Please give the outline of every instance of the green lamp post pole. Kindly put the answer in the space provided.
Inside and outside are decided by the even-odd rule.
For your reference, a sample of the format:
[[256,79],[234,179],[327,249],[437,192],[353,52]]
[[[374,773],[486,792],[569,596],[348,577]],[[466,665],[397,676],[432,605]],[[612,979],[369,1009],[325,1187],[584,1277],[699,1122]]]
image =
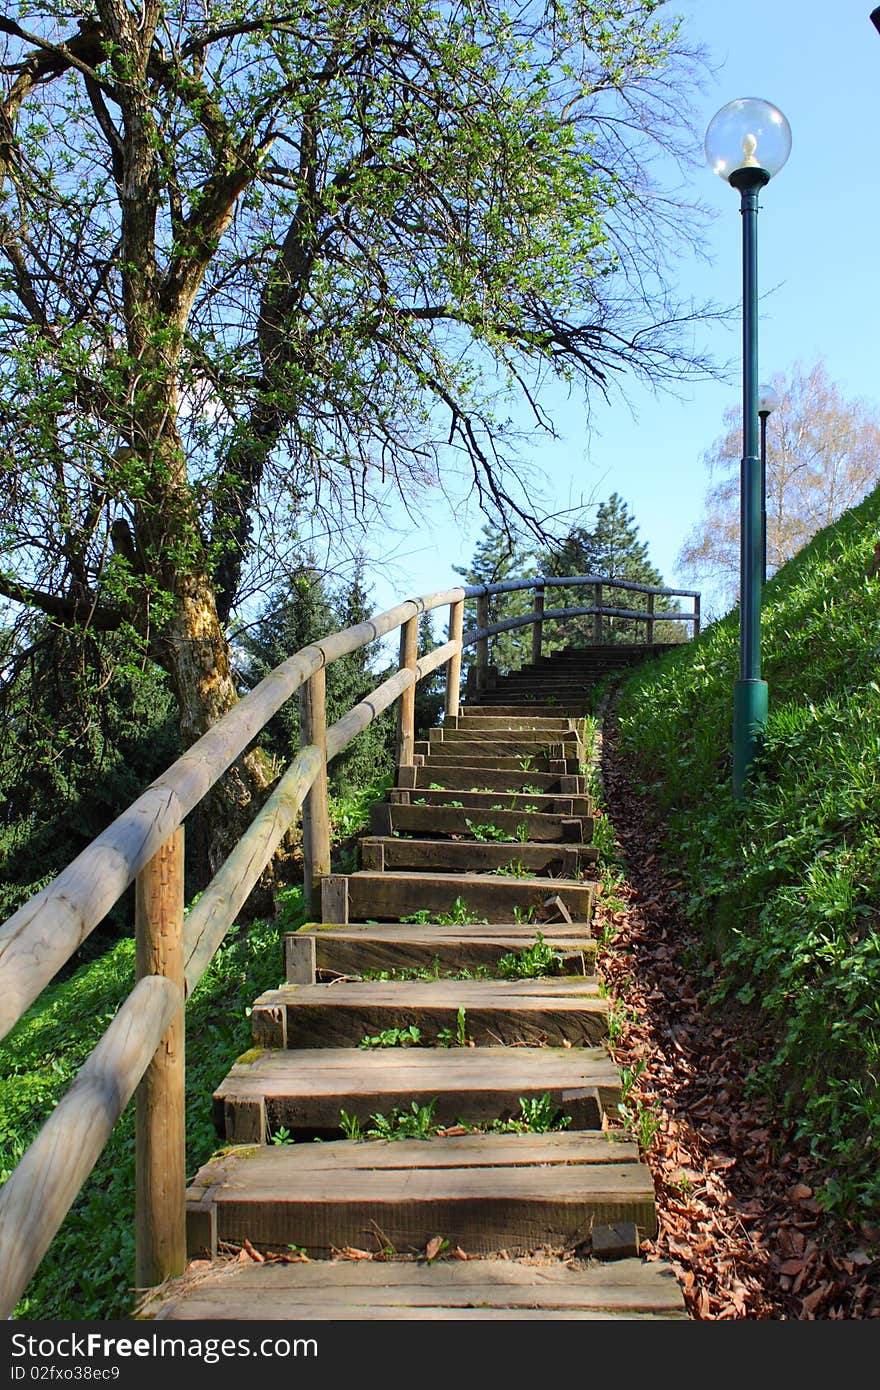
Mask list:
[[767,518],[766,507],[767,485],[767,421],[770,414],[777,408],[778,400],[775,392],[771,386],[763,386],[758,401],[758,414],[760,425],[761,504],[762,554],[761,582],[763,587],[767,580]]
[[759,192],[784,164],[790,150],[791,136],[787,121],[777,107],[758,99],[739,99],[724,106],[713,119],[706,133],[705,150],[710,165],[740,193],[742,222],[743,334],[743,450],[741,462],[740,599],[740,672],[734,688],[733,729],[733,793],[738,800],[748,795],[748,779],[768,713],[768,686],[761,678],[761,603],[764,505],[758,422],[758,350],[757,221]]

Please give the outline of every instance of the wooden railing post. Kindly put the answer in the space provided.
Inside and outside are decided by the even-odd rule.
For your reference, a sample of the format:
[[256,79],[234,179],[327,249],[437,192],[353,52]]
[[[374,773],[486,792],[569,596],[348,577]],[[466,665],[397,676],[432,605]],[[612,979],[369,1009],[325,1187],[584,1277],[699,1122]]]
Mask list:
[[[400,694],[397,747],[396,759],[398,767],[412,764],[414,752],[415,714],[415,683]],[[400,645],[400,668],[411,670],[415,673],[417,663],[418,633],[418,615],[402,623]]]
[[464,608],[464,600],[451,603],[449,610],[449,640],[459,644],[457,652],[451,657],[447,666],[446,681],[445,713],[448,718],[458,716],[460,705],[460,688],[462,657],[461,641],[463,632]]
[[321,667],[314,672],[300,689],[300,746],[304,748],[311,744],[320,749],[321,767],[304,800],[302,810],[304,873],[303,881],[304,906],[310,914],[317,910],[315,905],[320,902],[319,879],[330,873],[330,830],[328,796],[326,730],[326,667]]
[[594,604],[596,611],[594,616],[593,633],[593,640],[595,644],[601,644],[602,640],[602,616],[601,612],[603,588],[601,584],[594,585]]
[[[487,636],[476,641],[476,687],[478,691],[485,689],[488,678],[489,650],[489,640]],[[489,596],[485,594],[477,595],[476,606],[476,614],[477,628],[481,630],[487,628],[489,621]]]
[[655,600],[655,594],[652,592],[647,595],[647,610],[649,615],[646,625],[646,641],[648,645],[653,645],[654,639],[654,622]]
[[695,638],[700,634],[701,616],[701,598],[699,594],[694,597],[693,637]]
[[136,977],[164,976],[180,987],[181,1009],[166,1030],[136,1092],[135,1160],[136,1192],[136,1285],[145,1290],[183,1271],[186,1263],[184,1058],[185,1052],[183,915],[184,903],[184,830],[180,826],[137,876],[135,898]]
[[545,587],[541,585],[536,588],[535,593],[534,609],[537,616],[532,628],[532,654],[531,658],[533,665],[539,661],[542,653],[543,617],[545,605]]

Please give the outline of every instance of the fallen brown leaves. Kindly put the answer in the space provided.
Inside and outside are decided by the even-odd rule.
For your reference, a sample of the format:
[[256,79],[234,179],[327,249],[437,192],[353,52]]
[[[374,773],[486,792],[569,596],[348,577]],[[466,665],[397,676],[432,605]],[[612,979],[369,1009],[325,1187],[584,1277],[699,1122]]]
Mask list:
[[655,1179],[659,1228],[657,1239],[642,1246],[646,1257],[669,1260],[678,1275],[690,1313],[698,1319],[847,1319],[880,1317],[880,1257],[877,1231],[842,1227],[826,1218],[813,1192],[818,1181],[809,1157],[765,1104],[744,1094],[750,1073],[768,1053],[769,1041],[752,1012],[736,1007],[706,1010],[701,1001],[702,982],[688,962],[696,959],[697,937],[676,909],[675,881],[664,875],[660,845],[619,756],[613,711],[607,719],[603,738],[602,771],[608,814],[627,859],[626,911],[609,913],[601,899],[596,908],[597,932],[607,921],[618,931],[609,948],[600,952],[599,966],[612,995],[636,1014],[612,1054],[621,1067],[648,1059],[633,1089],[633,1099],[656,1108],[661,1122],[646,1158]]

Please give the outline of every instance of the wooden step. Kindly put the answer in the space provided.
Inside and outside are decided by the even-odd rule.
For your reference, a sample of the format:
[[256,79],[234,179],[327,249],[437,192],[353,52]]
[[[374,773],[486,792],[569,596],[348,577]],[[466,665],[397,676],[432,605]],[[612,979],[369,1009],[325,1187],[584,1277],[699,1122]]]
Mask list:
[[531,913],[529,920],[539,925],[542,921],[565,920],[567,915],[553,906],[545,910],[546,899],[560,897],[571,918],[584,922],[590,920],[596,889],[596,882],[556,879],[551,882],[540,878],[462,872],[458,873],[378,872],[364,870],[350,875],[326,875],[322,881],[322,920],[331,922],[399,920],[425,910],[434,916],[451,914],[458,899],[462,900],[471,919],[477,922],[498,922],[516,920],[522,915]]
[[[524,1263],[475,1257],[464,1261],[442,1259],[432,1263],[410,1259],[311,1261],[307,1263],[227,1263],[212,1271],[201,1270],[163,1286],[160,1295],[140,1316],[158,1320],[280,1320],[293,1322],[323,1320],[610,1320],[687,1319],[682,1292],[670,1265],[631,1258],[605,1263],[598,1261]],[[368,1249],[376,1250],[376,1239],[369,1240]]]
[[560,730],[571,730],[578,731],[586,716],[583,707],[569,708],[523,703],[497,706],[461,705],[459,716],[449,716],[446,721],[451,728],[513,729]]
[[375,1248],[377,1232],[382,1243],[403,1254],[422,1252],[430,1239],[439,1235],[467,1252],[525,1254],[538,1247],[571,1249],[588,1241],[595,1226],[632,1221],[649,1240],[656,1232],[653,1181],[634,1144],[564,1131],[550,1134],[484,1134],[410,1141],[337,1142],[239,1147],[212,1160],[200,1170],[188,1192],[188,1243],[191,1254],[215,1253],[218,1241],[239,1244],[248,1239],[258,1250],[302,1246],[312,1255],[326,1255],[342,1247]]
[[[341,924],[308,924],[285,936],[285,975],[288,983],[315,983],[317,972],[354,976],[372,972],[398,970],[416,967],[446,971],[495,967],[502,956],[531,947],[536,940],[536,928],[517,924],[500,924],[493,927],[456,925],[406,926],[396,923],[355,923]],[[592,968],[597,944],[587,936],[583,923],[549,925],[542,934],[546,943],[561,955],[561,974],[584,974]]]
[[402,804],[457,807],[466,810],[509,810],[514,813],[547,813],[564,817],[585,817],[591,815],[592,807],[589,796],[585,794],[535,793],[510,793],[498,791],[473,792],[463,789],[437,790],[426,788],[395,787],[389,791],[390,804]]
[[[364,837],[359,841],[362,869],[385,872],[397,869],[486,873],[502,873],[507,866],[514,866],[513,872],[526,869],[531,876],[553,875],[557,878],[576,879],[596,862],[598,852],[594,846],[571,844],[480,840],[411,839],[399,837]],[[487,831],[496,829],[490,819],[482,822],[471,818],[473,827],[485,826]]]
[[243,1055],[214,1093],[214,1120],[220,1136],[231,1143],[264,1143],[282,1127],[299,1140],[315,1137],[342,1137],[341,1110],[367,1124],[372,1116],[435,1102],[433,1117],[438,1125],[477,1125],[520,1117],[519,1098],[538,1099],[548,1093],[553,1107],[569,1117],[571,1130],[601,1130],[603,1118],[620,1100],[620,1080],[617,1069],[602,1049],[565,1048],[436,1048],[416,1047],[383,1049],[335,1048],[276,1051],[255,1049]]
[[600,996],[594,978],[565,976],[524,981],[464,980],[362,982],[304,985],[287,984],[259,995],[251,1010],[253,1041],[259,1046],[309,1048],[358,1046],[362,1039],[392,1027],[405,1028],[416,1024],[425,1040],[433,1043],[444,1028],[456,1033],[459,1009],[465,1009],[467,1035],[477,1046],[552,1045],[597,1046],[607,1034],[608,1001]]
[[474,807],[465,807],[406,805],[383,802],[372,805],[370,815],[371,832],[375,835],[410,834],[421,837],[443,835],[473,838],[472,825],[491,824],[511,837],[507,843],[517,843],[520,834],[524,834],[530,842],[561,842],[566,843],[587,842],[593,837],[594,825],[592,817],[568,817],[546,813],[531,813]]
[[440,783],[439,789],[452,790],[527,792],[532,789],[545,794],[553,791],[583,794],[583,778],[558,772],[546,773],[535,771],[496,771],[489,767],[452,766],[435,770],[430,763],[423,766],[409,767],[405,766],[398,769],[397,785],[418,788],[430,788],[433,783]]
[[428,753],[423,755],[425,768],[438,770],[443,769],[455,770],[466,768],[528,774],[532,772],[538,772],[554,775],[579,775],[581,771],[580,762],[576,757],[552,758],[545,754],[535,752],[525,755],[474,752],[472,745],[460,752],[452,745],[434,745]]
[[505,753],[510,750],[516,753],[528,754],[538,747],[542,753],[550,749],[559,750],[558,756],[576,756],[582,744],[576,730],[558,729],[543,731],[539,729],[501,730],[482,730],[479,725],[470,725],[463,728],[436,727],[429,730],[428,742],[432,750],[439,746],[455,746],[462,744],[473,749],[484,748],[496,749]]

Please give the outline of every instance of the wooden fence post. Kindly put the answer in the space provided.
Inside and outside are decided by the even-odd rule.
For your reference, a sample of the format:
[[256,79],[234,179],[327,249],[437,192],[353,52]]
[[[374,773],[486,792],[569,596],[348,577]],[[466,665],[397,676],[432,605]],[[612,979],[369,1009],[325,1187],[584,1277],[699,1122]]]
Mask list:
[[594,644],[601,644],[602,640],[602,616],[601,612],[603,587],[601,584],[595,584],[594,591],[596,612],[594,616],[593,635]]
[[539,661],[542,653],[543,617],[545,605],[545,587],[541,585],[535,589],[535,598],[534,607],[537,617],[532,628],[532,654],[531,658],[533,665]]
[[[480,691],[486,688],[488,677],[489,651],[489,638],[480,638],[476,643],[476,690]],[[489,621],[489,596],[485,594],[477,595],[476,608],[476,614],[477,628],[481,630],[487,628]]]
[[180,826],[137,876],[135,898],[136,977],[162,975],[180,987],[181,1009],[166,1031],[137,1089],[135,1141],[136,1181],[136,1286],[147,1289],[184,1270],[186,1262],[185,1191],[186,1187],[185,1146],[184,1066],[185,1044],[183,915],[184,903],[184,830]]
[[693,639],[700,634],[701,616],[701,597],[698,593],[694,599]]
[[459,649],[450,659],[447,666],[446,681],[445,712],[446,717],[458,717],[460,705],[460,686],[462,659],[461,641],[463,632],[464,600],[451,603],[449,610],[449,640],[459,643]]
[[654,641],[654,624],[655,596],[652,591],[647,597],[647,610],[649,615],[646,625],[646,641],[648,645],[653,645]]
[[330,872],[330,828],[328,799],[326,717],[326,668],[322,666],[314,672],[300,689],[300,747],[315,745],[320,751],[321,767],[303,802],[302,813],[304,870],[303,885],[304,905],[310,914],[315,912],[320,901],[318,885],[320,879]]
[[[398,767],[413,764],[414,751],[415,699],[415,683],[402,692],[400,697],[396,761]],[[418,614],[402,624],[400,644],[400,668],[410,669],[415,673],[417,662],[418,634]]]

